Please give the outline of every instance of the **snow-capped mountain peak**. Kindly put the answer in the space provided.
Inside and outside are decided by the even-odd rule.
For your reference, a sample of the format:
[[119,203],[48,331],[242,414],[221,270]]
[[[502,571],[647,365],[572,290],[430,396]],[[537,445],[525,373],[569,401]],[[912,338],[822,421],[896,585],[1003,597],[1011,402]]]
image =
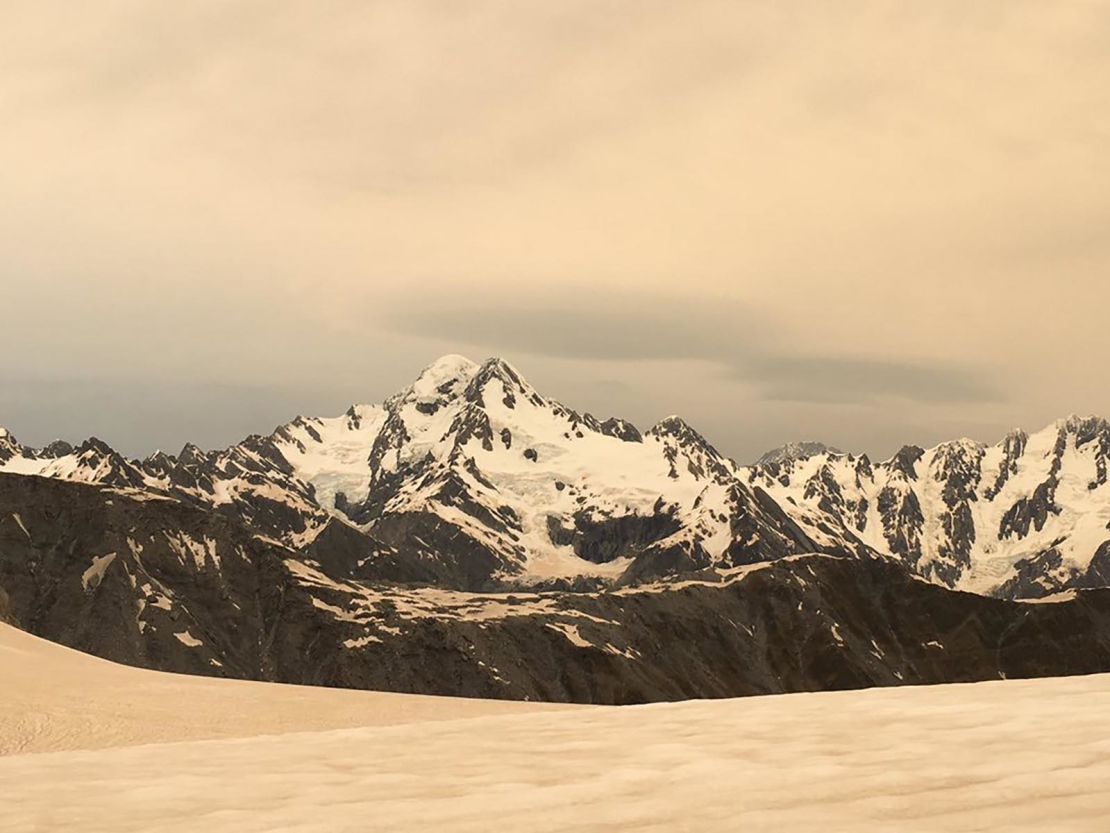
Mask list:
[[801,460],[821,454],[844,454],[841,450],[817,441],[802,441],[798,442],[791,442],[767,452],[762,455],[754,465],[761,466],[772,464],[781,464],[788,461]]
[[[252,435],[223,451],[205,451],[188,443],[177,456],[157,453],[141,461],[129,460],[95,437],[75,448],[60,442],[39,450],[23,448],[7,430],[0,429],[0,471],[98,483],[236,513],[261,534],[292,547],[326,548],[333,539],[366,552],[345,558],[365,573],[478,587],[501,581],[643,579],[674,571],[740,564],[802,551],[871,552],[902,560],[919,575],[946,585],[1002,595],[1033,595],[1110,578],[1110,423],[1096,417],[1068,417],[1032,434],[1015,430],[991,447],[964,438],[927,449],[908,445],[883,463],[813,443],[791,443],[743,469],[723,455],[682,418],[670,415],[643,433],[621,418],[596,419],[541,395],[512,364],[495,357],[479,363],[451,354],[428,365],[410,385],[380,404],[360,404],[335,417],[298,417],[267,435]],[[312,544],[327,529],[327,542]]]

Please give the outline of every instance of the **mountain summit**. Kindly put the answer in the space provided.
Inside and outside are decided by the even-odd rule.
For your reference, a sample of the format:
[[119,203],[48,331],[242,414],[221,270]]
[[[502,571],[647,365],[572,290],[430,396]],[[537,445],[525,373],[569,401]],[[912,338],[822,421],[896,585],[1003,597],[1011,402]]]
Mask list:
[[762,455],[754,465],[763,466],[801,460],[821,454],[842,454],[843,452],[838,449],[816,441],[804,441],[800,442],[791,442],[767,452]]

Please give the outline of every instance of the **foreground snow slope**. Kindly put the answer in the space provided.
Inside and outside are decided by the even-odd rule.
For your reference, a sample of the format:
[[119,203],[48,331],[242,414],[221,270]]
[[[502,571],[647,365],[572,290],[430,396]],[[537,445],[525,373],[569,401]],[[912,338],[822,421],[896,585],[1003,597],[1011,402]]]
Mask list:
[[[83,654],[0,623],[0,756],[31,752],[84,749],[157,742],[220,738],[458,718],[486,714],[560,708],[548,705],[393,694],[215,679],[157,672],[125,666]],[[0,831],[11,829],[0,822]]]
[[[968,831],[1102,831],[1110,808],[1110,675],[768,697],[617,708],[592,707],[505,714],[503,704],[350,694],[351,702],[367,703],[366,723],[401,710],[406,722],[363,728],[0,757],[0,829],[7,831],[300,831],[610,831]],[[167,737],[160,723],[170,715],[202,736],[217,713],[211,690],[221,689],[219,705],[237,717],[239,733],[311,728],[291,711],[270,724],[253,713],[272,713],[288,687],[168,678],[211,688],[183,691],[155,708],[104,681],[117,674],[154,698],[174,693],[164,674],[119,668],[56,648],[44,659],[39,641],[3,630],[5,712],[26,712],[32,688],[49,711],[73,685],[72,702],[83,701],[85,720],[69,722],[70,738],[92,737],[91,745],[104,745],[98,724],[132,720],[130,742]],[[343,693],[293,689],[295,697],[327,699]],[[10,677],[31,656],[30,671]]]

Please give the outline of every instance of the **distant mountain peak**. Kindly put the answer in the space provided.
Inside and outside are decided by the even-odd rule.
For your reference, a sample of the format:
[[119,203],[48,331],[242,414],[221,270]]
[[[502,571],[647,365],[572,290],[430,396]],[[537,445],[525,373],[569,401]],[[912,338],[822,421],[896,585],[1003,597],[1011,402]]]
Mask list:
[[646,436],[654,437],[658,439],[671,438],[680,445],[697,448],[717,456],[721,456],[707,439],[684,419],[677,415],[669,415],[658,422],[646,432]]
[[1101,417],[1092,415],[1084,416],[1073,414],[1056,422],[1056,428],[1060,431],[1076,434],[1092,434],[1110,430],[1110,422]]
[[191,442],[187,442],[176,456],[178,461],[186,465],[198,465],[204,462],[206,458],[206,454],[197,446]]
[[3,463],[15,456],[21,451],[21,447],[13,435],[0,425],[0,463]]
[[957,439],[946,441],[935,446],[934,453],[939,458],[951,459],[981,456],[987,447],[984,443],[965,437]]
[[39,456],[43,458],[55,459],[70,454],[74,452],[74,447],[69,443],[60,439],[56,439],[39,450]]
[[102,455],[111,455],[115,451],[105,442],[96,436],[92,436],[87,439],[76,449],[79,454],[91,452]]
[[672,414],[660,420],[647,431],[648,436],[663,437],[670,436],[684,442],[690,441],[696,444],[705,446],[709,445],[705,437],[680,416]]
[[844,454],[841,450],[817,441],[803,441],[799,442],[791,442],[767,452],[758,459],[755,465],[759,466],[774,464],[781,464],[785,462],[805,459],[822,454]]

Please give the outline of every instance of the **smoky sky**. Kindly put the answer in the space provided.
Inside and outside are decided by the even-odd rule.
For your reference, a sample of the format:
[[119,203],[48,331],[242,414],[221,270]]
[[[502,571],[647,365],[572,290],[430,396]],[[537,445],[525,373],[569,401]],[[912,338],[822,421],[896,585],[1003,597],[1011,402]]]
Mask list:
[[569,0],[559,3],[420,0],[308,4],[269,0],[207,0],[186,4],[123,0],[92,4],[14,0],[0,14],[0,421],[28,443],[96,434],[129,452],[228,443],[302,413],[338,413],[351,402],[381,401],[442,353],[508,357],[543,391],[581,410],[625,416],[642,425],[677,412],[740,460],[792,439],[817,439],[878,455],[961,435],[992,442],[1013,425],[1036,428],[1071,412],[1110,414],[1101,358],[1110,355],[1110,154],[1110,6],[1101,3],[977,0],[740,3],[723,0]]
[[782,343],[772,319],[755,309],[710,298],[696,301],[679,297],[651,299],[648,305],[634,295],[606,295],[595,290],[582,302],[570,307],[558,296],[531,297],[527,304],[504,305],[498,298],[436,298],[393,314],[389,323],[399,332],[450,340],[482,352],[508,350],[521,354],[573,360],[670,361],[696,360],[720,365],[723,379],[752,387],[767,399],[805,403],[873,402],[894,398],[922,403],[971,404],[1002,402],[1006,398],[987,371],[974,362],[923,364],[912,359],[896,360],[874,355],[842,355],[836,345]]

